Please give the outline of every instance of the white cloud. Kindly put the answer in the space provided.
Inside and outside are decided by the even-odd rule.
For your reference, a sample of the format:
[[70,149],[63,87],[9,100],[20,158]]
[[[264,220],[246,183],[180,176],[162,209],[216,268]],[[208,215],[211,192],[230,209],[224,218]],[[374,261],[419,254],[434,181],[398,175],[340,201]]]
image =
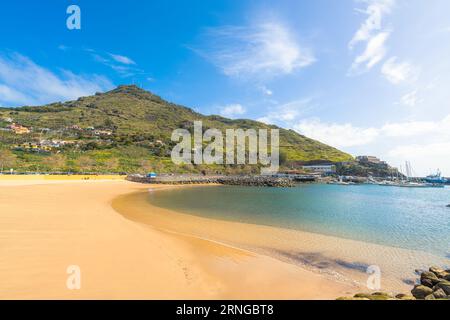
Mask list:
[[418,95],[418,91],[416,90],[413,91],[408,93],[402,96],[401,101],[402,104],[406,106],[413,107],[420,101]]
[[245,114],[246,110],[241,104],[230,104],[221,108],[220,115],[230,118],[234,118],[237,116],[239,116]]
[[273,91],[266,87],[266,86],[263,85],[258,88],[264,93],[264,94],[268,96],[272,96],[273,95]]
[[390,32],[382,32],[369,39],[365,51],[361,55],[357,56],[351,67],[350,74],[360,71],[362,63],[365,65],[365,70],[369,70],[381,61],[385,57],[387,50],[385,44],[390,35]]
[[301,115],[308,109],[310,108],[309,103],[310,105],[311,99],[303,99],[299,100],[291,101],[291,102],[276,106],[266,115],[256,120],[267,124],[279,124],[289,126]]
[[267,21],[256,25],[239,27],[233,26],[229,26],[210,29],[208,33],[208,41],[211,47],[207,50],[200,50],[199,53],[212,61],[227,76],[248,78],[246,77],[270,78],[280,75],[290,74],[299,69],[313,64],[316,60],[310,49],[300,45],[296,38],[294,32],[282,24],[274,21]]
[[411,161],[417,174],[425,175],[432,169],[440,168],[450,175],[450,163],[448,159],[450,155],[450,115],[441,119],[433,121],[410,121],[391,123],[387,123],[379,127],[359,127],[349,123],[340,124],[323,122],[317,118],[302,120],[293,126],[294,130],[306,136],[338,148],[344,149],[351,152],[357,150],[358,153],[376,154],[396,165],[402,163],[406,160]]
[[2,84],[0,84],[0,101],[4,103],[4,102],[8,102],[12,101],[14,105],[15,104],[26,104],[28,101],[28,97],[14,89]]
[[92,56],[95,61],[100,63],[110,68],[116,72],[122,77],[125,78],[134,76],[139,75],[144,75],[145,73],[144,71],[136,67],[136,63],[129,58],[125,56],[108,53],[101,53],[93,49],[83,49],[87,52]]
[[349,123],[346,124],[324,123],[317,119],[308,119],[300,122],[293,127],[298,132],[306,136],[338,148],[341,148],[365,145],[374,141],[380,133],[376,128],[362,128],[356,127]]
[[392,57],[384,63],[381,71],[383,76],[390,82],[394,84],[399,84],[406,81],[413,81],[416,76],[416,72],[413,66],[408,62],[397,62],[397,57]]
[[410,121],[412,122],[394,123],[389,123],[384,125],[381,129],[384,134],[389,137],[409,137],[431,133],[435,132],[441,129],[437,126],[440,124],[432,121]]
[[[435,173],[438,168],[448,177],[450,174],[450,163],[448,160],[450,157],[450,142],[446,141],[441,142],[420,144],[407,144],[396,147],[394,149],[390,150],[387,156],[388,158],[406,160],[410,161],[413,165],[414,175],[425,176],[431,173]],[[403,161],[399,161],[400,164]]]
[[395,160],[410,160],[416,170],[416,173],[423,176],[432,172],[439,168],[443,170],[446,175],[450,175],[450,163],[448,160],[450,156],[450,114],[446,117],[437,121],[429,121],[402,123],[397,124],[388,128],[385,127],[386,135],[391,135],[400,141],[387,152],[387,156]]
[[450,115],[449,115],[440,120],[434,121],[413,121],[393,123],[388,123],[384,125],[381,130],[385,136],[392,137],[404,137],[425,136],[434,135],[441,138],[450,137]]
[[369,144],[380,138],[402,138],[421,137],[426,139],[435,140],[435,138],[450,138],[450,115],[440,120],[434,121],[411,121],[392,123],[387,123],[380,127],[356,127],[349,123],[343,124],[329,123],[325,123],[316,118],[303,120],[295,125],[294,129],[307,136],[336,147],[349,147]]
[[[350,75],[360,72],[369,70],[381,61],[387,53],[386,42],[390,35],[390,31],[386,30],[382,24],[384,16],[391,13],[392,9],[395,4],[395,0],[366,0],[362,1],[368,5],[365,10],[356,10],[363,13],[368,16],[364,22],[356,32],[349,43],[349,49],[353,50],[355,46],[361,42],[366,44],[364,52],[356,57],[350,69],[349,74]],[[361,69],[361,65],[365,65],[363,69]]]
[[[407,159],[410,158],[419,158],[426,159],[429,166],[431,161],[433,161],[433,158],[440,157],[450,157],[450,142],[438,142],[440,143],[423,144],[419,144],[405,145],[394,148],[389,153],[390,156],[403,158]],[[439,163],[436,165],[439,166]]]
[[113,84],[105,77],[97,75],[78,75],[66,70],[61,71],[58,75],[47,69],[38,65],[28,58],[19,54],[13,54],[10,56],[0,56],[0,103],[4,105],[13,106],[22,105],[26,104],[31,105],[43,104],[57,101],[61,101],[75,99],[81,96],[89,95],[112,88]]
[[133,60],[128,57],[121,55],[113,54],[109,54],[111,57],[112,58],[117,62],[128,65],[134,65],[136,64]]
[[382,28],[382,20],[385,15],[390,13],[395,3],[395,0],[371,0],[363,2],[368,3],[366,10],[357,10],[369,16],[360,27],[355,34],[349,44],[349,48],[353,49],[356,44],[360,42],[367,42],[373,37],[374,33],[378,33]]

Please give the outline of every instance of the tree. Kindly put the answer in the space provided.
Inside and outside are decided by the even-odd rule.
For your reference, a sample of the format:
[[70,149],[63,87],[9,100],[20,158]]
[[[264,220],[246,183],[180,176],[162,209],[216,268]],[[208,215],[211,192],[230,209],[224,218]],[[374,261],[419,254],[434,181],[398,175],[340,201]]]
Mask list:
[[4,168],[7,167],[11,167],[15,165],[16,161],[16,157],[10,150],[6,149],[0,149],[0,173],[3,173]]

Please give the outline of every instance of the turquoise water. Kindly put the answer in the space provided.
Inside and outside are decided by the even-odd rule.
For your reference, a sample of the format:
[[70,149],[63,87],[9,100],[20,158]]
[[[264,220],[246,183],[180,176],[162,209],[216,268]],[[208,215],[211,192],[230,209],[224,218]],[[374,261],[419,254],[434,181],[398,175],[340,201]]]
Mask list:
[[444,257],[450,258],[450,209],[445,206],[450,203],[450,188],[434,189],[384,187],[375,185],[364,185],[346,186],[313,184],[290,188],[265,188],[231,187],[226,186],[186,188],[169,191],[149,193],[149,200],[153,205],[195,215],[214,218],[300,230],[391,246],[421,250]]

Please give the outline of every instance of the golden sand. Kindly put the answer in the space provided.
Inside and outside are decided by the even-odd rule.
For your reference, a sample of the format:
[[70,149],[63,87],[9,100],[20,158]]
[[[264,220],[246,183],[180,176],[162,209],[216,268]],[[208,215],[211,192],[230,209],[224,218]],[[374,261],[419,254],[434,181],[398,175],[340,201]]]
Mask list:
[[[147,186],[124,181],[86,180],[67,180],[39,178],[15,179],[0,177],[0,299],[262,299],[266,298],[281,299],[330,299],[356,291],[353,285],[334,281],[305,269],[267,256],[192,236],[189,232],[174,232],[121,215],[112,206],[113,199],[120,210],[126,209],[120,201],[120,196],[148,189]],[[81,271],[81,290],[69,290],[66,284],[68,276],[67,269],[71,265],[79,266]],[[152,207],[151,213],[163,217],[168,211]]]

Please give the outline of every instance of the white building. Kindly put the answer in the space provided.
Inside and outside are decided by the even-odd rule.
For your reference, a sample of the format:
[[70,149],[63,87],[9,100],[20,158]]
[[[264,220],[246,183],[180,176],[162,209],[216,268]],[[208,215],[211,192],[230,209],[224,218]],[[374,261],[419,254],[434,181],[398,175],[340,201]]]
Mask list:
[[303,166],[303,169],[306,170],[314,172],[319,173],[325,174],[336,173],[336,166],[334,165],[306,165],[308,166]]

